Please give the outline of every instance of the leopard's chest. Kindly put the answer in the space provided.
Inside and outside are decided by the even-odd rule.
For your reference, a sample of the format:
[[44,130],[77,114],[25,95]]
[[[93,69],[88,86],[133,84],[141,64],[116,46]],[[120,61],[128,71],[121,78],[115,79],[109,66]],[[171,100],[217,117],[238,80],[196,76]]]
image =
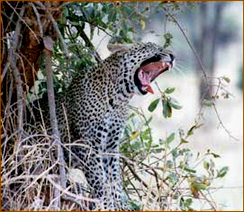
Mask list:
[[117,102],[116,96],[110,96],[105,97],[99,93],[94,96],[94,92],[87,95],[84,95],[70,104],[69,115],[69,120],[70,124],[71,132],[76,139],[80,139],[81,136],[84,141],[83,143],[88,143],[94,145],[92,146],[100,145],[102,149],[116,148],[116,144],[118,144],[120,136],[124,128],[127,115],[128,107],[127,103]]

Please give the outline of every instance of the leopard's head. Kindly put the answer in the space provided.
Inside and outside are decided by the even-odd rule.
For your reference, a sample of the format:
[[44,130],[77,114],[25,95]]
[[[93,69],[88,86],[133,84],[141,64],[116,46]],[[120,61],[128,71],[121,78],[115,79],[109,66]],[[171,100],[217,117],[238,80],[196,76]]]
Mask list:
[[153,93],[150,83],[154,81],[159,75],[166,71],[171,69],[174,65],[175,57],[171,51],[163,49],[163,48],[153,43],[147,43],[143,44],[137,44],[130,47],[131,48],[125,47],[121,48],[115,52],[113,58],[117,58],[120,70],[119,74],[117,76],[119,83],[120,89],[124,96],[135,93],[143,94],[144,95],[148,93],[148,92]]

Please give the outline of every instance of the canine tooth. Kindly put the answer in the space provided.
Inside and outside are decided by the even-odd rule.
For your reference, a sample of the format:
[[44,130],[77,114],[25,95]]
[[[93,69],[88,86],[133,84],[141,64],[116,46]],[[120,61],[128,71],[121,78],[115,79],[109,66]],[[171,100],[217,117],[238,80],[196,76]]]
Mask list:
[[166,63],[166,64],[169,68],[170,70],[172,68],[172,64],[169,62]]

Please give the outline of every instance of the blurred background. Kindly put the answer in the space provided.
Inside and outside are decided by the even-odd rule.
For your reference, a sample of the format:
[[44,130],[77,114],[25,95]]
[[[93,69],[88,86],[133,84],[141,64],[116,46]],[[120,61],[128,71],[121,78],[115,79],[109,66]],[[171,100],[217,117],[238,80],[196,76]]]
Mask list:
[[[222,157],[214,159],[216,167],[229,166],[228,174],[216,184],[210,184],[214,189],[212,195],[221,210],[238,210],[243,211],[243,2],[145,2],[109,2],[105,3],[77,2],[6,2],[2,2],[2,35],[1,39],[2,73],[2,113],[5,118],[4,127],[5,145],[9,145],[8,134],[11,138],[18,128],[16,119],[12,124],[8,120],[11,113],[16,118],[14,114],[17,110],[16,105],[17,100],[27,99],[27,104],[47,92],[46,86],[45,69],[43,56],[44,46],[38,39],[43,40],[43,35],[51,37],[55,43],[52,60],[54,87],[56,93],[63,92],[69,85],[73,76],[81,70],[90,68],[97,62],[109,56],[108,43],[120,43],[153,42],[162,46],[166,46],[173,51],[176,56],[176,63],[174,68],[158,77],[156,81],[160,89],[164,90],[169,87],[176,89],[170,96],[176,98],[183,109],[173,111],[172,118],[165,118],[162,113],[162,107],[157,107],[153,113],[148,111],[149,104],[154,100],[160,97],[160,93],[155,83],[153,85],[155,95],[134,96],[130,105],[141,108],[148,117],[153,116],[151,124],[152,135],[155,141],[167,138],[171,133],[180,130],[187,132],[196,122],[204,124],[201,128],[197,129],[185,145],[193,151],[190,152],[203,154],[210,150]],[[23,90],[22,95],[18,96],[12,73],[12,63],[17,66],[23,82]],[[203,73],[203,69],[196,57],[200,58],[203,64],[208,82],[207,86]],[[7,157],[15,158],[10,151],[2,161],[9,161]],[[16,210],[27,209],[18,198],[20,203]],[[27,206],[29,203],[29,192],[24,196]],[[4,170],[8,170],[16,163],[10,163],[10,168],[5,163]],[[9,198],[15,205],[16,199],[12,198],[11,187]],[[23,183],[22,188],[26,191],[26,185],[32,181],[28,180],[27,184]],[[208,206],[193,207],[199,210]],[[51,14],[53,22],[47,14],[48,10]],[[198,55],[193,53],[193,47]],[[65,59],[69,54],[70,60]],[[17,184],[18,192],[20,186]],[[213,101],[216,107],[212,106]]]
[[[220,121],[212,107],[206,107],[204,105],[202,110],[203,114],[202,121],[206,124],[195,133],[188,146],[195,151],[203,153],[210,149],[222,157],[216,160],[216,165],[229,167],[229,171],[225,179],[223,184],[214,186],[221,186],[221,190],[213,194],[217,201],[223,206],[222,210],[243,210],[243,2],[209,2],[203,4],[193,5],[193,8],[188,8],[176,15],[178,21],[201,58],[205,67],[210,80],[212,84],[218,85],[218,77],[227,77],[230,81],[225,88],[227,92],[221,91],[220,94],[223,93],[216,102],[216,106],[221,120],[229,133],[220,125]],[[181,110],[174,110],[172,118],[163,120],[161,108],[157,108],[153,116],[152,126],[153,136],[160,139],[178,128],[187,129],[194,124],[195,120],[199,118],[199,114],[201,106],[201,101],[206,85],[202,82],[203,74],[197,60],[179,27],[174,23],[165,19],[161,12],[157,13],[153,9],[149,12],[148,17],[142,25],[136,26],[139,32],[138,41],[147,42],[154,42],[160,45],[164,44],[163,34],[168,32],[173,35],[172,43],[170,47],[176,55],[176,64],[174,69],[170,72],[165,73],[156,80],[160,88],[175,87],[176,89],[173,96],[178,100],[183,107]],[[159,92],[154,84],[155,95],[149,94],[145,96],[133,96],[132,105],[142,108],[147,115],[152,115],[147,109],[151,101],[160,96]],[[93,42],[102,58],[106,58],[110,54],[106,47],[110,39],[109,36],[99,34],[99,36],[94,37]],[[216,90],[217,86],[213,86],[212,91],[203,97],[210,98]],[[140,6],[151,8],[153,3],[140,3]]]

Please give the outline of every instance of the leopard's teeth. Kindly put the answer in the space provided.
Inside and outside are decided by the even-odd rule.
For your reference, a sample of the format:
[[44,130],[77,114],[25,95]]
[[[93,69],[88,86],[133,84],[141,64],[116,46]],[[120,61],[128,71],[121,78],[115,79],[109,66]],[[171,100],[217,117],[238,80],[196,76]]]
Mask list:
[[170,70],[172,68],[172,64],[169,62],[166,63],[166,64],[169,68]]

